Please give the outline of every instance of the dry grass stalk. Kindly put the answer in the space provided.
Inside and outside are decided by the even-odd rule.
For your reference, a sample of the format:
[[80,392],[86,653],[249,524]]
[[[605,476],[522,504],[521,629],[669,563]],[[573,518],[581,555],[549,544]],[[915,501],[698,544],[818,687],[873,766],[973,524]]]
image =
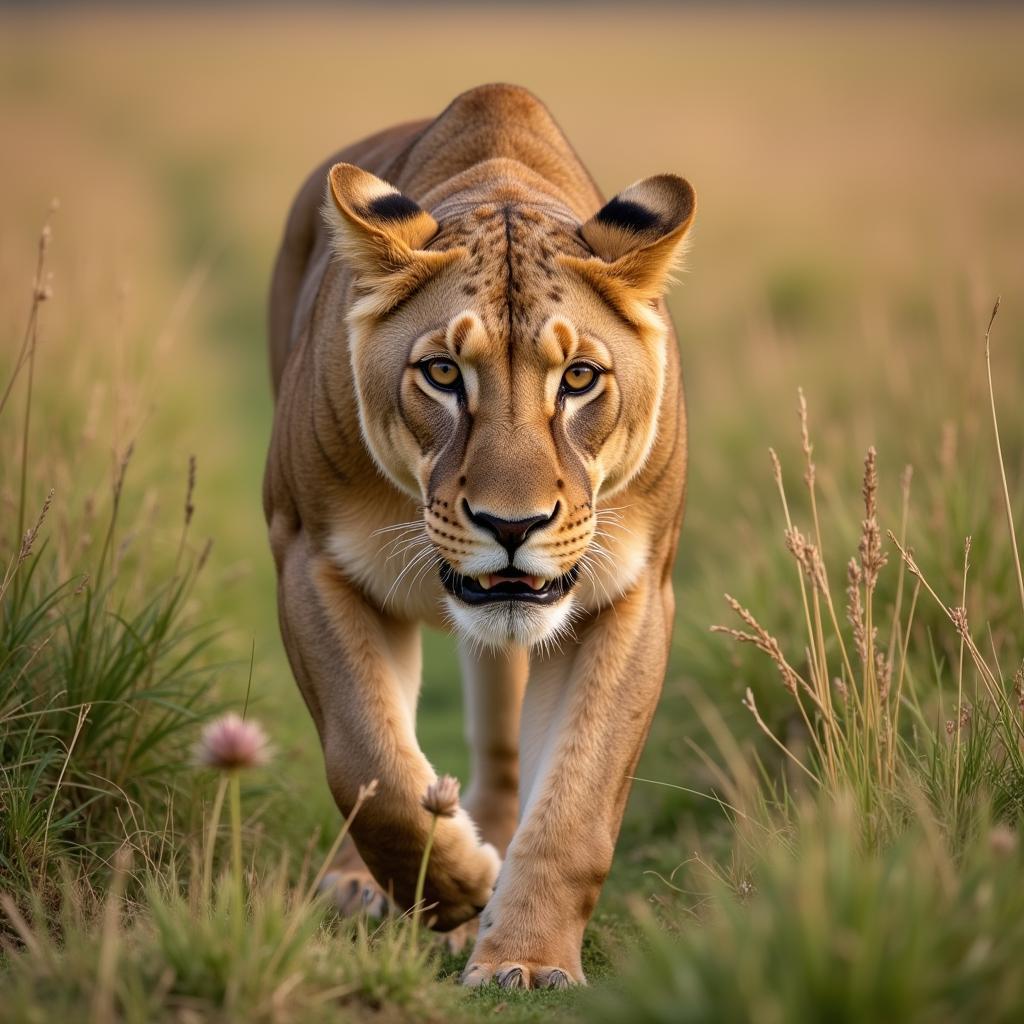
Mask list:
[[54,199],[51,203],[48,215],[41,230],[37,248],[37,258],[32,287],[32,297],[29,316],[21,345],[12,372],[0,401],[0,413],[1,415],[20,373],[27,363],[30,363],[34,355],[37,339],[39,309],[42,304],[52,298],[52,275],[45,270],[47,252],[52,236],[51,219],[59,207],[59,201]]
[[[831,764],[834,754],[831,745],[838,732],[831,701],[826,639],[821,604],[822,600],[835,638],[838,642],[844,669],[856,698],[855,678],[832,597],[829,582],[817,502],[816,483],[817,476],[810,436],[808,407],[803,390],[798,388],[798,409],[805,466],[805,482],[807,486],[812,516],[815,554],[812,559],[814,577],[819,583],[812,590],[813,599],[808,606],[806,593],[801,582],[811,656],[812,680],[825,713],[828,726],[826,733]],[[792,530],[793,525],[786,509],[787,529]]]
[[[850,634],[840,625],[831,594],[815,495],[816,474],[806,398],[800,391],[798,409],[805,469],[813,521],[813,533],[809,536],[793,524],[786,498],[781,463],[774,449],[769,450],[773,474],[785,514],[785,541],[800,570],[798,577],[805,614],[807,675],[801,677],[787,660],[777,639],[761,626],[750,612],[731,597],[726,599],[747,628],[734,630],[716,626],[716,631],[757,647],[777,665],[787,690],[797,698],[810,696],[816,720],[813,724],[804,716],[811,738],[819,754],[818,777],[824,783],[870,785],[879,796],[892,790],[897,778],[899,721],[907,666],[907,646],[921,582],[914,585],[905,630],[901,621],[905,571],[920,576],[914,559],[900,560],[896,602],[887,645],[879,645],[873,605],[880,574],[887,563],[879,522],[879,480],[877,451],[873,446],[866,452],[862,482],[863,511],[857,554],[847,562],[846,615],[859,665],[855,673],[847,652]],[[912,471],[908,465],[900,476],[902,500],[901,535],[906,535]],[[844,669],[838,675],[828,670],[836,651]],[[754,713],[751,700],[743,703]]]
[[[813,725],[801,698],[801,690],[807,695],[825,722],[831,719],[831,705],[824,705],[816,689],[794,670],[785,657],[778,640],[761,625],[751,612],[730,595],[726,594],[725,598],[731,609],[749,628],[750,632],[718,625],[710,627],[712,632],[724,634],[739,642],[750,644],[767,655],[777,667],[785,689],[793,696],[802,719],[822,763],[826,765],[831,775],[834,771],[835,752],[828,741],[824,747],[819,737],[819,730]],[[785,749],[785,745],[776,737],[757,712],[751,693],[748,688],[748,699],[743,702],[755,717],[758,724],[775,745]]]
[[760,714],[755,702],[752,690],[747,687],[742,703],[751,713],[760,729],[786,757],[813,781],[820,786],[820,780],[775,734]]
[[[1020,739],[1024,740],[1024,725],[1016,715],[1012,715],[1012,709],[1005,691],[996,671],[992,669],[972,638],[966,623],[966,616],[954,618],[954,611],[961,612],[963,608],[947,606],[932,587],[909,551],[904,548],[889,530],[889,537],[906,563],[908,570],[920,580],[921,584],[961,635],[981,680],[993,705],[1004,712],[1010,713]],[[962,622],[963,629],[957,622]]]
[[18,569],[31,555],[37,537],[51,507],[55,491],[51,488],[41,508],[34,525],[24,532],[17,555],[9,563],[0,584],[0,602],[2,602]]
[[186,527],[191,523],[195,509],[193,501],[196,479],[196,458],[194,454],[189,456],[188,477],[185,506],[184,504],[185,522]]
[[[957,682],[957,706],[963,708],[963,681],[965,645],[970,636],[966,608],[967,584],[970,561],[971,536],[965,538],[963,564],[961,606],[949,610],[951,618],[960,635]],[[960,777],[961,771],[961,743],[963,723],[962,713],[957,717],[956,728],[956,739],[954,761],[954,791],[953,796],[954,818],[959,804]]]
[[730,607],[752,632],[747,632],[719,625],[712,626],[710,631],[727,635],[740,642],[751,644],[764,653],[775,663],[782,678],[784,687],[792,694],[797,694],[798,687],[802,687],[812,698],[816,699],[810,687],[785,659],[778,640],[765,629],[755,618],[749,610],[744,607],[731,595],[726,594],[725,599]]
[[985,347],[988,387],[998,462],[999,466],[1003,491],[1005,509],[1008,525],[1021,605],[1024,610],[1024,574],[1022,570],[1010,497],[1001,445],[992,379],[990,345],[991,330],[1000,307],[1000,298],[997,296],[985,334]]
[[[887,649],[890,663],[894,662],[894,655],[900,644],[900,627],[905,585],[905,565],[901,559],[898,564],[897,585],[890,626]],[[911,487],[913,475],[913,467],[909,464],[904,467],[900,477],[901,504],[900,523],[900,540],[905,544],[908,525]]]
[[[773,472],[783,509],[787,531],[792,530],[793,526],[782,476],[781,464],[778,456],[773,448],[768,448],[773,467]],[[805,618],[805,624],[809,636],[812,632],[810,606],[807,595],[806,584],[803,574],[799,574],[798,578]]]

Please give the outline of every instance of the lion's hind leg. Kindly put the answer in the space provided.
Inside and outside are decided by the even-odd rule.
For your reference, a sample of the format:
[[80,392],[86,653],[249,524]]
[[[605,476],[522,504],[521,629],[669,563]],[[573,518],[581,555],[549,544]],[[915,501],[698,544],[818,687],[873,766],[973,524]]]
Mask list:
[[472,765],[472,783],[464,799],[464,804],[484,839],[504,854],[517,827],[519,807],[519,741],[520,715],[529,667],[527,652],[521,648],[504,651],[478,650],[462,643],[460,651],[465,698],[467,740],[469,745]]

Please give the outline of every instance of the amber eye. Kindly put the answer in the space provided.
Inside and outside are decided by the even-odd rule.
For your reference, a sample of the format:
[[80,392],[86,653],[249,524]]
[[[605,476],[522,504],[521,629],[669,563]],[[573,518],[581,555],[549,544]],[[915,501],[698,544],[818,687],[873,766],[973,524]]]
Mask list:
[[457,366],[453,361],[442,358],[435,358],[421,364],[421,369],[428,381],[440,389],[450,391],[458,389],[461,379],[461,375]]
[[563,390],[569,393],[578,394],[588,391],[597,381],[599,374],[597,370],[589,364],[580,363],[569,367],[563,376],[562,383]]

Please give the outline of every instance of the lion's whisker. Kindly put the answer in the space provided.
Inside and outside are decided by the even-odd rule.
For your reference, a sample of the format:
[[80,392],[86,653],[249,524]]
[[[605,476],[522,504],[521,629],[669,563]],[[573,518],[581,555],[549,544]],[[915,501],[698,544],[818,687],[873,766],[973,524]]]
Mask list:
[[428,536],[424,533],[412,538],[406,538],[403,546],[392,553],[388,558],[389,562],[392,558],[398,557],[415,548],[419,545],[430,545],[431,542]]
[[392,524],[376,529],[370,535],[372,538],[382,534],[412,527],[423,526],[423,519],[418,519],[400,523]]
[[383,606],[386,607],[392,595],[405,576],[410,572],[412,568],[420,563],[424,558],[428,558],[431,553],[431,549],[427,548],[419,552],[403,569],[393,583],[384,600]]

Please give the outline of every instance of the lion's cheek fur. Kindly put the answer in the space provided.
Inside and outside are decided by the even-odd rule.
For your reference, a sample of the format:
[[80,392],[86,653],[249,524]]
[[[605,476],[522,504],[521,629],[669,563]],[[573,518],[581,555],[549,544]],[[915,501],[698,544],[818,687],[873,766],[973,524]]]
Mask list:
[[376,466],[387,479],[406,494],[418,500],[422,495],[420,480],[424,459],[419,445],[401,416],[398,394],[401,384],[403,358],[396,352],[389,352],[376,342],[372,322],[357,319],[349,321],[349,339],[353,379],[362,439]]

